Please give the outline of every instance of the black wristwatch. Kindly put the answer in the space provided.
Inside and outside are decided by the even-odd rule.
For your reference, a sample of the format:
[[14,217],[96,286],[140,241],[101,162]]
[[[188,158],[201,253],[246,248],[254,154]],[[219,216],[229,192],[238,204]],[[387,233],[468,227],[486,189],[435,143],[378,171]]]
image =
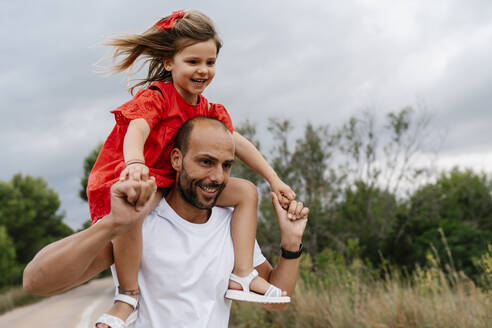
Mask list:
[[280,248],[280,252],[282,257],[286,259],[296,259],[300,257],[302,253],[303,249],[303,245],[301,241],[301,243],[298,251],[294,252],[283,249],[281,245]]

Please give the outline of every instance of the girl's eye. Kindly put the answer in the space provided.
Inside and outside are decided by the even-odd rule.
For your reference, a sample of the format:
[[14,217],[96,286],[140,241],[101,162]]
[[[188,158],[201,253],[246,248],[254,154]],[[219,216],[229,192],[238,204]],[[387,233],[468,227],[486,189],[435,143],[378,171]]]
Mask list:
[[215,61],[208,61],[207,64],[209,66],[214,66],[215,65]]
[[189,60],[188,63],[193,64],[197,64],[197,61],[195,60]]

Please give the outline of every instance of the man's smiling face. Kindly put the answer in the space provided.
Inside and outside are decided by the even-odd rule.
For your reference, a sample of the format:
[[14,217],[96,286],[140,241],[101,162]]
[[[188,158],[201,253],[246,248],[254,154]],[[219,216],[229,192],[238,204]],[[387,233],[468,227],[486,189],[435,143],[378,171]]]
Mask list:
[[218,126],[219,122],[212,122],[202,121],[195,124],[188,141],[188,146],[177,176],[177,187],[184,199],[190,204],[200,209],[209,209],[214,206],[220,194],[229,180],[231,168],[234,161],[234,144],[230,133],[224,130],[222,126]]

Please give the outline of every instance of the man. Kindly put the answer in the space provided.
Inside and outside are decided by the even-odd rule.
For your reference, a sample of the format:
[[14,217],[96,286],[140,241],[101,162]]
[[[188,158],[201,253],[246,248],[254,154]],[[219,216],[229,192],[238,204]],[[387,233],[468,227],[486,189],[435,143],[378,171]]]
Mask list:
[[[113,263],[110,241],[147,215],[143,225],[143,251],[138,280],[141,293],[138,316],[132,327],[227,327],[229,317],[230,301],[224,298],[234,261],[230,227],[231,209],[214,207],[215,201],[228,180],[234,159],[234,144],[230,133],[220,121],[201,117],[186,122],[178,133],[176,147],[171,154],[171,162],[177,173],[176,183],[163,199],[161,193],[156,193],[153,180],[137,182],[127,181],[114,184],[111,193],[111,213],[92,227],[47,246],[38,253],[24,271],[24,287],[28,292],[43,295],[52,295],[76,286],[92,277]],[[298,202],[292,201],[289,208],[301,219],[292,221],[287,218],[287,211],[281,207],[276,196],[272,193],[272,201],[275,208],[281,233],[281,244],[284,254],[274,269],[256,247],[254,265],[260,276],[292,295],[296,282],[302,238],[307,219],[308,209]],[[285,310],[286,304],[267,305],[270,310]]]

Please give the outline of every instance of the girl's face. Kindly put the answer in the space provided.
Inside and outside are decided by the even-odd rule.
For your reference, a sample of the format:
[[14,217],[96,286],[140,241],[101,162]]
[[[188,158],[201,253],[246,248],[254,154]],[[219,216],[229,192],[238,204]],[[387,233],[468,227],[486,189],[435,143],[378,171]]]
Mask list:
[[170,59],[164,59],[164,66],[166,70],[171,72],[173,83],[179,94],[190,104],[196,104],[198,100],[198,95],[202,93],[212,80],[215,74],[215,65],[217,53],[217,49],[215,40],[211,39],[207,41],[200,42],[184,48],[178,52]]

